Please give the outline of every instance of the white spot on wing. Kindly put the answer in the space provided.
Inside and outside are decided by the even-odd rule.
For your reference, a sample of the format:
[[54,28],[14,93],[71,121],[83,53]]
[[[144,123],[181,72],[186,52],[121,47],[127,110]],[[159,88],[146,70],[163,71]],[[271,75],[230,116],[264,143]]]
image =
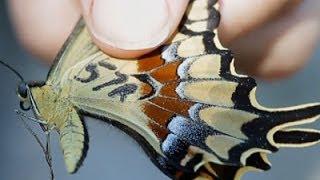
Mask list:
[[190,67],[191,63],[192,64],[194,60],[194,58],[188,58],[182,62],[178,68],[178,74],[181,80],[182,79],[188,78],[189,74],[188,76],[188,71]]
[[163,59],[168,63],[174,61],[178,59],[177,50],[177,49],[181,42],[177,42],[175,43],[174,43],[170,45],[165,47],[165,49],[162,53],[161,55],[162,59]]

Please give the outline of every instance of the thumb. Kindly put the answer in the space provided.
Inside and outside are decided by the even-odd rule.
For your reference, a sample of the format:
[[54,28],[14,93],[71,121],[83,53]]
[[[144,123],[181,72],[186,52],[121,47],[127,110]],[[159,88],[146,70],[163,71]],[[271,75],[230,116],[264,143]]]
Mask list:
[[177,27],[183,15],[189,0],[120,0],[81,0],[82,12],[95,43],[105,52],[110,55],[122,58],[134,58],[147,53],[158,47],[167,40]]

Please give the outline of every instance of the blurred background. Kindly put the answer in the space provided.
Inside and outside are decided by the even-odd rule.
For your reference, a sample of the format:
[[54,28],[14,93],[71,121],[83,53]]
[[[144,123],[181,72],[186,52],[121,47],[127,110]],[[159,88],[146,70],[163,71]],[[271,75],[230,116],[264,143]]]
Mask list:
[[[165,180],[169,179],[164,175],[154,166],[135,141],[119,130],[104,122],[93,119],[85,118],[90,139],[87,156],[82,166],[77,173],[73,175],[69,175],[66,171],[59,145],[57,134],[53,134],[52,139],[53,166],[57,180],[86,180],[93,177],[95,180],[110,179],[121,179]],[[18,82],[15,76],[4,68],[0,67],[0,114],[1,119],[0,124],[0,179],[7,180],[40,180],[49,179],[49,173],[44,156],[39,146],[34,139],[27,131],[17,117],[14,110],[19,108],[18,101],[15,91]],[[320,101],[320,42],[318,48],[312,57],[306,67],[289,79],[270,83],[258,81],[258,99],[264,106],[275,107],[294,105],[303,103]],[[283,149],[269,158],[273,165],[270,171],[263,173],[249,173],[245,175],[244,180],[280,180],[285,179],[298,180],[302,179],[307,180],[320,180],[320,146],[301,149]],[[5,1],[0,1],[0,59],[10,64],[22,74],[26,80],[45,80],[49,67],[27,53],[17,43],[8,19]],[[33,126],[35,131],[42,135],[37,126]],[[314,125],[320,130],[320,124],[319,122]]]

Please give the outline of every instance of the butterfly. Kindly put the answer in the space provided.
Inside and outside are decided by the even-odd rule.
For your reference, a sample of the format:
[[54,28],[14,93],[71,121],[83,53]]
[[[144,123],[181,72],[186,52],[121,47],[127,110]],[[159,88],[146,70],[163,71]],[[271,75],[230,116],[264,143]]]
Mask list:
[[232,52],[221,45],[217,36],[217,29],[220,17],[216,0],[191,0],[178,31],[174,35],[170,41],[157,50],[140,58],[133,60],[127,60],[114,58],[105,54],[93,43],[83,20],[79,21],[72,33],[57,56],[45,82],[41,83],[28,83],[22,82],[18,87],[21,108],[26,111],[31,108],[42,127],[47,130],[55,130],[59,133],[61,146],[67,171],[74,174],[79,167],[86,152],[87,136],[83,118],[87,116],[103,120],[116,126],[131,136],[140,144],[156,166],[171,179],[216,179],[227,180],[240,179],[243,174],[250,170],[267,170],[271,168],[267,155],[275,152],[282,147],[304,147],[314,145],[320,141],[320,130],[303,128],[299,125],[315,122],[320,115],[320,103],[307,104],[293,107],[272,109],[261,106],[255,98],[256,84],[253,78],[237,73],[234,66],[234,60]]

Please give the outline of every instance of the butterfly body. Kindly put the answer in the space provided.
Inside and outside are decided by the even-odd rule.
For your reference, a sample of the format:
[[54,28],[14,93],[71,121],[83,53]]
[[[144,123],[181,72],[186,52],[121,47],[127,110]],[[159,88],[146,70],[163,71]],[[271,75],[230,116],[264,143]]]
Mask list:
[[266,156],[282,147],[302,147],[318,143],[320,138],[320,132],[316,130],[296,127],[299,125],[314,122],[320,115],[320,104],[308,104],[289,108],[273,109],[262,107],[255,99],[256,84],[253,78],[236,73],[233,64],[233,57],[230,51],[222,47],[216,34],[216,29],[219,23],[219,14],[215,6],[216,1],[210,0],[196,0],[191,2],[179,30],[170,41],[157,51],[135,60],[122,60],[111,57],[100,51],[93,43],[82,19],[80,21],[60,52],[49,73],[46,83],[40,86],[29,86],[29,97],[37,117],[47,123],[47,129],[53,128],[58,131],[67,169],[71,173],[75,172],[85,152],[86,136],[84,125],[82,120],[84,116],[90,116],[110,122],[129,134],[139,142],[156,165],[171,178],[180,179],[188,179],[197,178],[230,180],[240,178],[243,173],[251,169],[266,170],[271,167]]
[[60,135],[60,143],[62,148],[67,169],[71,173],[75,171],[81,158],[83,154],[83,150],[85,145],[85,137],[84,128],[76,109],[70,101],[61,93],[55,91],[50,85],[45,85],[40,87],[30,87],[30,93],[32,97],[34,111],[38,119],[39,119],[46,123],[45,128],[49,130],[55,129]]

